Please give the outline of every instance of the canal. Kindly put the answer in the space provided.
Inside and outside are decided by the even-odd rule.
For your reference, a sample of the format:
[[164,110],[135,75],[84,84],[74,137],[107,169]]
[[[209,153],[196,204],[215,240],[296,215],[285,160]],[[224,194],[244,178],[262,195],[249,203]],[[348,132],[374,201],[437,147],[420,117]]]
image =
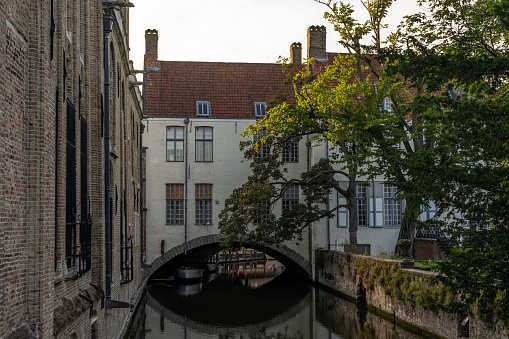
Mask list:
[[383,338],[390,339],[425,338],[418,334],[397,326],[392,321],[381,318],[366,310],[359,309],[356,305],[324,290],[315,287],[294,275],[278,262],[274,260],[219,265],[217,271],[206,276],[203,281],[197,282],[162,284],[151,284],[147,287],[146,302],[135,338],[169,338],[200,339],[205,338],[232,339],[236,338],[255,339],[269,338],[288,339],[376,339]]

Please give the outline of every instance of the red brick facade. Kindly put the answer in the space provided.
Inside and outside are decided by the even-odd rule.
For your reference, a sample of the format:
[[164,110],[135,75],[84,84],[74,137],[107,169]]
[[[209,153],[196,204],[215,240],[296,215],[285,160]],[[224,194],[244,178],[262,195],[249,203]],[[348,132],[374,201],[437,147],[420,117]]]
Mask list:
[[[0,338],[58,337],[62,338],[117,337],[130,313],[129,309],[106,309],[101,302],[105,288],[104,152],[103,147],[104,105],[101,101],[104,93],[103,50],[103,14],[107,12],[116,16],[110,37],[111,127],[111,180],[113,209],[112,299],[130,301],[142,282],[140,230],[140,129],[142,114],[139,90],[129,83],[134,81],[128,59],[128,46],[124,45],[128,22],[127,8],[116,11],[106,8],[99,1],[29,0],[3,0],[0,4]],[[87,268],[87,254],[90,264]]]

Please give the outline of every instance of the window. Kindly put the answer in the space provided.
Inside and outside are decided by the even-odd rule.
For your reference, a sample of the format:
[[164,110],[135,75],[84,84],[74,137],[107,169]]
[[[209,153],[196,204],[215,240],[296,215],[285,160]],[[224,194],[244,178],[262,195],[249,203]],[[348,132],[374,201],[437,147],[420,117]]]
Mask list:
[[196,184],[196,225],[210,225],[212,222],[212,184]]
[[254,103],[255,111],[255,116],[256,118],[260,118],[266,116],[266,103],[264,102],[256,102]]
[[299,186],[295,184],[289,186],[287,190],[285,192],[282,199],[282,207],[283,211],[287,210],[291,210],[293,206],[297,204],[299,201]]
[[391,98],[387,97],[386,96],[383,100],[383,110],[387,111],[388,112],[392,112],[392,102]]
[[367,187],[363,186],[361,186],[357,184],[356,187],[356,192],[357,210],[358,226],[361,227],[367,227]]
[[259,224],[268,219],[268,217],[270,214],[270,210],[271,210],[270,206],[270,202],[269,200],[265,200],[263,201],[259,201],[259,206],[258,213],[256,216],[255,220],[255,224]]
[[210,102],[206,101],[198,101],[196,102],[197,116],[210,116]]
[[166,184],[166,225],[184,225],[184,184]]
[[184,127],[167,127],[166,132],[166,153],[167,151],[166,160],[168,162],[180,162],[184,161]]
[[296,141],[291,141],[286,143],[283,149],[282,154],[282,161],[288,163],[298,163],[299,161],[298,153],[299,147],[298,148],[299,143]]
[[[399,195],[395,187],[376,180],[368,186],[362,186],[357,183],[356,190],[357,213],[358,227],[399,227],[402,219],[402,212],[404,208],[404,200],[400,200]],[[338,227],[349,227],[349,212],[346,207],[338,208],[337,217]],[[338,205],[344,205],[348,204],[346,198],[338,192]],[[348,185],[348,181],[339,181],[338,183],[343,189],[347,189]]]
[[66,263],[67,267],[75,266],[76,248],[76,232],[77,214],[79,213],[77,210],[77,200],[76,187],[77,181],[76,168],[77,170],[76,161],[76,126],[75,107],[68,100],[66,113],[67,115],[66,152],[66,197],[65,201],[66,207],[66,222],[65,245]]
[[395,187],[388,184],[384,184],[383,188],[384,202],[384,225],[387,226],[396,226],[394,227],[400,226],[402,217],[402,207],[401,200],[398,199],[398,195]]
[[270,154],[270,146],[266,143],[262,143],[261,139],[267,136],[267,133],[265,129],[263,129],[253,137],[255,142],[259,142],[259,150],[258,148],[259,153],[256,159],[262,159]]
[[213,129],[210,127],[196,127],[196,131],[195,154],[195,161],[200,162],[209,162],[213,161]]

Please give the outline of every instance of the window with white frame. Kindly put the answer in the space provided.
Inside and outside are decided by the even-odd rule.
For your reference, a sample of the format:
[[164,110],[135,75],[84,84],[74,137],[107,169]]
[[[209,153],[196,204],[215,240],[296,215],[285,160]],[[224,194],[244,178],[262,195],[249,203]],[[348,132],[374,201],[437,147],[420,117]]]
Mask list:
[[395,187],[389,184],[384,184],[383,188],[384,190],[384,225],[397,227],[401,225],[402,215],[402,207],[401,200],[399,199],[397,191]]
[[268,217],[270,213],[270,202],[269,200],[265,200],[263,201],[259,201],[259,207],[258,212],[256,216],[255,224],[258,224],[266,220]]
[[213,162],[213,127],[196,127],[195,152],[195,162]]
[[367,188],[366,186],[362,186],[357,184],[356,187],[356,192],[357,212],[358,226],[361,227],[367,227],[368,225],[368,221],[367,216],[368,218],[367,201]]
[[266,116],[266,103],[264,102],[256,102],[254,103],[255,111],[255,116],[256,118],[260,118]]
[[166,225],[184,225],[184,184],[166,184]]
[[196,101],[196,115],[199,116],[206,116],[206,117],[210,116],[210,102],[206,101]]
[[254,140],[255,142],[259,142],[258,150],[258,154],[255,159],[262,159],[270,154],[270,146],[267,144],[262,142],[262,139],[267,136],[267,130],[263,129],[260,131],[255,135],[254,136]]
[[198,225],[208,225],[212,224],[212,184],[196,184],[195,189],[196,196],[195,203],[195,223]]
[[[376,180],[367,186],[357,184],[356,189],[357,213],[359,227],[400,227],[404,205],[404,200],[400,200],[399,195],[395,187]],[[349,227],[349,213],[347,207],[340,207],[337,212],[337,227]],[[347,201],[345,197],[338,192],[338,205],[346,205]],[[348,181],[338,181],[339,185],[346,190],[348,186]]]
[[291,184],[284,193],[282,200],[282,209],[283,211],[288,210],[292,210],[292,207],[298,203],[299,201],[299,186],[295,184]]
[[290,141],[285,144],[285,145],[282,152],[282,161],[288,163],[298,163],[299,161],[298,153],[299,149],[298,145],[299,145],[298,141]]
[[383,110],[387,112],[392,112],[392,108],[393,106],[392,101],[390,97],[384,97],[383,102]]
[[181,127],[170,126],[166,128],[166,162],[180,162],[184,161],[184,129],[185,128]]

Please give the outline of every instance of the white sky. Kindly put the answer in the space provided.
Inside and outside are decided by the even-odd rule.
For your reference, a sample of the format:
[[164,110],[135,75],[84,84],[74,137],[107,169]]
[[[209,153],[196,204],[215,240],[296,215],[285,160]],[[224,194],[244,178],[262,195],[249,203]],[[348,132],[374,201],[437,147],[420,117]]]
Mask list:
[[[178,61],[205,61],[273,63],[277,61],[279,56],[289,57],[290,43],[301,42],[303,46],[303,57],[306,57],[307,46],[306,41],[307,28],[312,25],[324,25],[327,29],[327,52],[342,52],[338,43],[339,37],[332,27],[322,16],[328,8],[312,0],[130,0],[136,6],[130,10],[130,59],[134,61],[134,69],[142,69],[145,45],[144,34],[146,29],[157,29],[159,33],[159,47],[158,56],[159,60]],[[387,21],[394,29],[403,16],[417,11],[416,0],[395,0]],[[366,20],[365,10],[358,0],[348,0],[355,6],[358,20]]]

